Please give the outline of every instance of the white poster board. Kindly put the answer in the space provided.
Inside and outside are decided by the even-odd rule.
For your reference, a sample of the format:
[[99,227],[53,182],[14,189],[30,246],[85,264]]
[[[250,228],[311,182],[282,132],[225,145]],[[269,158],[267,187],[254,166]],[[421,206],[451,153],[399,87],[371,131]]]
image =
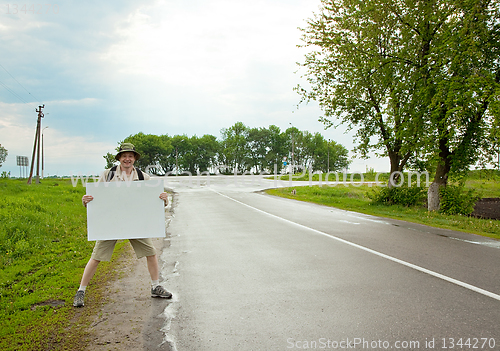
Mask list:
[[98,182],[86,184],[86,194],[93,196],[93,200],[87,204],[87,219],[88,241],[165,237],[165,222],[164,201],[158,197],[164,191],[163,180],[148,180],[146,181],[134,181]]

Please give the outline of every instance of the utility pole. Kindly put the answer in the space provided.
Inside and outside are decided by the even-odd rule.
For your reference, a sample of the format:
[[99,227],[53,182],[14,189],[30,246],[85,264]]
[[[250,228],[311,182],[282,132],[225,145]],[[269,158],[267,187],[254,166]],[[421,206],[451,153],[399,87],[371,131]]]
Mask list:
[[176,145],[176,176],[178,176],[178,175],[179,171],[178,173],[179,168],[178,163],[178,148]]
[[176,175],[177,177],[179,172],[178,157],[178,147],[180,144],[180,143],[184,142],[184,139],[182,139],[176,147]]
[[330,144],[331,140],[329,138],[328,141],[327,145],[328,151],[328,156],[327,169],[327,173],[329,173],[329,161],[330,157],[329,154]]
[[294,141],[293,126],[291,122],[289,122],[289,123],[292,128],[291,132],[292,146],[292,155],[291,168],[292,176],[294,173]]
[[37,155],[37,164],[36,183],[39,184],[40,182],[39,170],[40,168],[40,148],[41,136],[40,138],[41,130],[41,120],[44,116],[42,109],[46,106],[42,105],[44,106],[39,106],[39,109],[35,111],[38,113],[37,125],[33,150],[31,166],[29,178],[27,184],[31,184],[32,180],[34,163],[35,157],[35,152]]
[[42,174],[41,176],[43,180],[44,178],[44,136],[43,131],[49,127],[47,125],[44,129],[43,127],[41,134],[42,146],[41,151],[42,149]]

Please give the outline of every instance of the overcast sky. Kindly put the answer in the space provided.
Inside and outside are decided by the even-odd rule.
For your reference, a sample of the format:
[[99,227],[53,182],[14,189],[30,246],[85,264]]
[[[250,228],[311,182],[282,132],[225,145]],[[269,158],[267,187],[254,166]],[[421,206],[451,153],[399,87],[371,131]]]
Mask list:
[[[299,30],[319,7],[318,0],[243,0],[137,1],[122,0],[118,1],[66,1],[56,5],[2,4],[0,10],[0,143],[10,153],[0,170],[19,176],[20,170],[16,163],[16,156],[28,156],[31,161],[37,116],[35,109],[45,103],[43,124],[44,132],[45,175],[98,174],[105,168],[104,154],[114,151],[119,141],[135,133],[199,136],[210,134],[220,138],[220,130],[240,121],[250,127],[268,127],[273,124],[284,130],[291,124],[301,130],[321,133],[326,138],[339,142],[351,150],[353,146],[352,134],[344,134],[344,129],[324,129],[318,118],[322,113],[316,104],[302,105],[297,109],[300,97],[292,88],[303,82],[296,62],[303,61],[304,49],[297,48],[301,34]],[[370,166],[381,172],[389,169],[389,160],[365,160],[356,159],[351,166],[352,171],[363,171]]]

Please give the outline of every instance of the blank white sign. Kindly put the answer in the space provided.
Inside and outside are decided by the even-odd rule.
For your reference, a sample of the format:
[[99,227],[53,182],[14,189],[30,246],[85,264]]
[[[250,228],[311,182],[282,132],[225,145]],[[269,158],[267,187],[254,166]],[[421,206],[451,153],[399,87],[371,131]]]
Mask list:
[[165,237],[165,224],[164,201],[158,197],[164,191],[163,180],[149,180],[145,181],[134,181],[98,182],[86,184],[86,195],[92,195],[94,199],[87,204],[87,219],[88,241]]

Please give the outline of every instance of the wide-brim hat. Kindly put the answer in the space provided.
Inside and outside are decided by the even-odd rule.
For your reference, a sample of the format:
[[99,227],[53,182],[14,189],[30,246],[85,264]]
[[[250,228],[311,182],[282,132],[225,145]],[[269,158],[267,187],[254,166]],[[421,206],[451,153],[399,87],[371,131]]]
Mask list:
[[136,151],[134,145],[131,143],[122,143],[120,146],[119,150],[115,157],[116,160],[119,160],[120,154],[124,153],[125,152],[132,152],[135,154],[135,158],[137,161],[140,157],[140,154]]

